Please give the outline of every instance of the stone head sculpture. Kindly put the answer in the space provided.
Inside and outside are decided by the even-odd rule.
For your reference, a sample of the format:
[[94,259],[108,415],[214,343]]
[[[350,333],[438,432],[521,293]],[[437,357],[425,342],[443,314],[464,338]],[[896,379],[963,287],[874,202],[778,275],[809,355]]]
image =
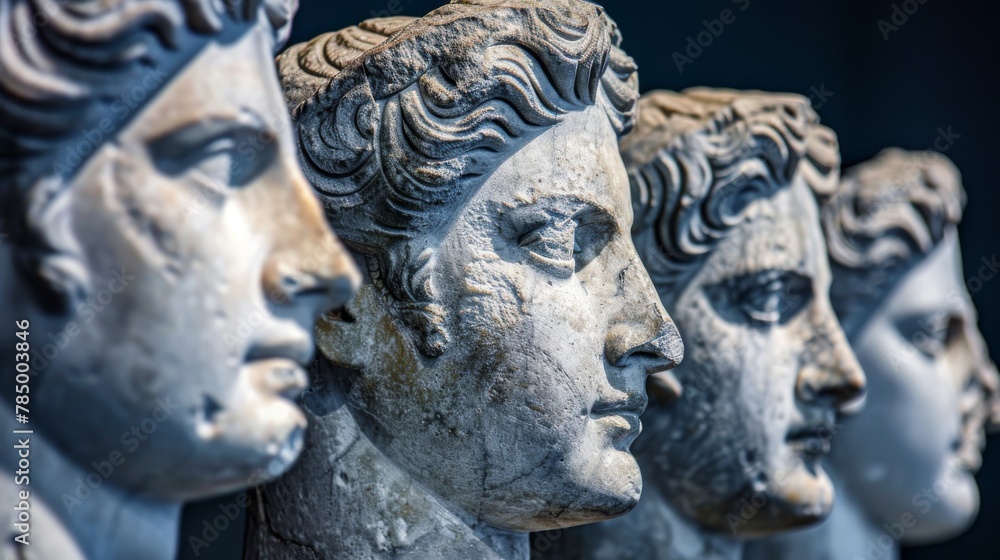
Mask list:
[[[1,0],[0,5],[0,173],[4,238],[0,249],[3,323],[13,330],[15,321],[28,320],[31,338],[18,352],[17,363],[30,363],[31,427],[57,448],[67,470],[34,480],[61,515],[71,514],[82,525],[96,523],[88,514],[113,493],[164,504],[221,493],[281,474],[294,459],[301,445],[304,417],[290,399],[304,386],[305,372],[295,363],[307,361],[312,351],[311,324],[316,313],[345,302],[360,279],[349,257],[332,235],[295,159],[288,116],[273,67],[272,51],[284,41],[295,1],[154,1],[58,2],[47,0]],[[105,548],[86,549],[90,557],[121,557]],[[4,363],[14,365],[13,343],[4,347]],[[82,490],[73,488],[75,474],[88,483]],[[114,467],[86,478],[104,462]],[[13,381],[3,389],[14,403]],[[99,486],[105,497],[89,499]],[[151,557],[133,550],[126,557]],[[131,518],[121,510],[115,519]]]
[[761,534],[805,524],[828,513],[834,492],[819,464],[838,407],[862,393],[864,380],[826,296],[830,279],[816,201],[832,192],[838,177],[839,155],[834,133],[821,125],[806,99],[793,95],[696,89],[681,93],[651,92],[640,101],[641,119],[636,131],[621,144],[632,184],[635,213],[633,239],[666,307],[686,337],[687,359],[675,372],[684,392],[677,401],[669,381],[650,378],[651,404],[643,419],[646,428],[635,449],[648,481],[675,511],[704,530],[743,536]]
[[973,475],[980,467],[984,427],[998,422],[997,373],[976,325],[976,312],[970,296],[992,272],[987,260],[967,285],[963,279],[957,228],[966,201],[959,172],[948,159],[937,153],[886,149],[872,160],[850,169],[835,196],[822,205],[822,214],[833,276],[831,300],[870,383],[864,406],[845,419],[837,434],[827,464],[837,484],[838,500],[830,518],[812,530],[762,540],[747,547],[747,558],[773,560],[821,557],[836,560],[863,557],[898,558],[900,544],[916,545],[942,541],[963,531],[974,520],[979,508],[979,493]]
[[[337,430],[310,432],[305,458],[287,477],[267,489],[269,543],[278,549],[302,542],[326,555],[412,553],[421,558],[479,557],[469,553],[517,557],[532,530],[590,522],[623,513],[635,505],[640,489],[639,469],[627,448],[638,433],[647,374],[672,367],[682,355],[679,336],[660,304],[632,244],[628,180],[617,149],[618,138],[632,127],[637,96],[634,62],[620,50],[617,29],[600,7],[580,1],[456,1],[423,17],[374,20],[293,47],[278,59],[296,127],[304,167],[336,230],[364,264],[367,276],[357,299],[343,313],[323,319],[317,338],[326,364],[317,372],[317,386],[303,398],[319,426],[338,425]],[[493,550],[488,553],[455,548],[469,530]],[[374,536],[371,525],[402,522],[408,532]],[[396,504],[375,495],[363,484],[374,476]],[[318,485],[323,491],[304,500],[284,499]],[[356,437],[347,438],[345,424],[358,426]],[[338,371],[332,384],[324,367]],[[422,512],[412,505],[419,492]],[[305,512],[316,518],[302,526]]]
[[876,525],[897,523],[905,512],[915,519],[901,541],[916,544],[938,541],[960,533],[974,520],[980,503],[973,474],[980,468],[985,425],[1000,420],[997,396],[998,376],[978,328],[976,312],[964,279],[956,226],[961,219],[965,196],[958,169],[942,154],[886,149],[873,160],[851,169],[836,196],[824,206],[823,214],[833,275],[832,302],[870,382],[865,408],[850,418],[838,434],[829,465],[864,513]]

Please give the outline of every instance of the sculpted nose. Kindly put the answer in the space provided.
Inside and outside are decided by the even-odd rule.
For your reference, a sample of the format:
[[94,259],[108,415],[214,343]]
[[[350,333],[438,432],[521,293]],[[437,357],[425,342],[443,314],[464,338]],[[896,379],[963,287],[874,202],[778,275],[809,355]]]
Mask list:
[[345,305],[361,285],[361,277],[353,260],[346,248],[330,229],[319,205],[305,179],[295,166],[288,174],[294,189],[294,203],[299,212],[291,212],[265,264],[262,281],[269,300],[278,305],[292,303],[309,306],[315,314]]
[[796,384],[797,396],[803,402],[841,408],[859,398],[864,394],[866,387],[865,376],[843,331],[830,308],[818,310],[822,316],[815,326],[814,336],[808,341]]
[[605,353],[609,363],[617,367],[625,367],[637,362],[641,362],[649,374],[665,371],[676,367],[683,358],[683,345],[679,332],[663,311],[665,320],[644,320],[637,318],[629,322],[616,325],[610,329],[605,345]]
[[269,300],[277,305],[302,304],[312,307],[315,314],[345,305],[360,286],[360,275],[347,251],[336,238],[329,234],[326,239],[314,240],[313,244],[303,247],[303,251],[287,251],[272,255],[264,269],[263,285]]
[[984,390],[988,417],[987,430],[994,433],[1000,432],[1000,375],[995,364],[987,357],[981,365],[977,373]]
[[977,326],[975,316],[971,320],[965,321],[965,339],[972,362],[971,366],[973,369],[971,383],[977,390],[982,392],[987,423],[986,429],[991,432],[1000,432],[1000,376],[995,365],[989,355],[988,348]]
[[617,367],[624,367],[640,362],[649,375],[675,368],[682,361],[684,349],[680,334],[664,308],[649,278],[641,264],[635,264],[622,271],[621,295],[624,299],[622,306],[608,333],[605,344],[605,354],[608,362]]

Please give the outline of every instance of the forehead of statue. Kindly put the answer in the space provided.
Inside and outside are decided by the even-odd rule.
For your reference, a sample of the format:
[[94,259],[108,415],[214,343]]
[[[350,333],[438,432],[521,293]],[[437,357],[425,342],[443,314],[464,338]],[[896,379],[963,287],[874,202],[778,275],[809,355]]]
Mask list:
[[[176,126],[184,119],[192,120],[196,109],[208,100],[219,97],[217,90],[241,91],[245,94],[260,89],[261,72],[253,71],[259,57],[255,51],[253,58],[239,63],[229,55],[229,71],[212,68],[227,63],[225,53],[237,50],[245,54],[250,50],[261,51],[267,59],[274,45],[271,29],[257,24],[256,18],[246,22],[223,18],[226,23],[218,33],[199,34],[184,24],[172,30],[174,48],[169,49],[150,43],[149,63],[133,65],[127,73],[117,76],[107,85],[109,93],[93,104],[79,132],[82,137],[68,142],[89,144],[92,148],[83,153],[94,154],[94,146],[128,130],[141,129],[149,136],[155,135],[154,131],[145,129],[151,125]],[[84,157],[77,161],[64,158],[53,163],[50,167],[67,180],[80,171],[90,157]]]
[[813,277],[818,274],[821,262],[826,256],[815,197],[804,183],[796,182],[789,188],[781,189],[772,196],[756,200],[750,204],[737,224],[730,228],[709,252],[700,268],[687,282],[697,278],[700,282],[710,283],[767,270],[793,271],[807,277]]
[[940,243],[936,245],[932,251],[915,264],[902,275],[884,300],[879,310],[895,315],[943,313],[961,315],[975,315],[975,310],[969,294],[969,287],[977,287],[971,278],[968,287],[963,276],[961,254],[957,231],[952,227]]
[[[182,129],[194,130],[221,126],[225,122],[243,123],[246,127],[263,130],[281,128],[281,123],[287,121],[286,110],[277,85],[276,78],[272,78],[269,32],[258,26],[229,44],[209,43],[175,75],[163,77],[165,81],[162,87],[146,105],[136,108],[137,115],[122,132],[124,140],[143,140],[161,138]],[[264,87],[268,80],[274,81],[274,87]]]
[[512,154],[487,178],[483,188],[492,189],[502,186],[515,188],[516,203],[530,203],[542,197],[564,197],[576,199],[617,214],[626,214],[630,223],[631,207],[627,175],[619,154],[616,134],[603,108],[594,106],[581,111],[568,114],[561,122],[551,127]]

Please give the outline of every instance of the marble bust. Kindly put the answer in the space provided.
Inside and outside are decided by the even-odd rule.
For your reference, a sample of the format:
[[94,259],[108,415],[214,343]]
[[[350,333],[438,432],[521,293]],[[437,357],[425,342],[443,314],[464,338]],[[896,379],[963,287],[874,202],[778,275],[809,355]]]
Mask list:
[[818,460],[825,453],[837,410],[863,393],[864,377],[837,322],[827,294],[830,278],[816,200],[830,195],[838,182],[839,153],[834,133],[820,124],[807,99],[797,95],[693,88],[680,93],[657,91],[642,96],[639,124],[621,147],[632,185],[635,220],[632,232],[637,248],[665,306],[685,338],[686,358],[669,380],[655,374],[649,381],[650,405],[642,418],[644,429],[633,447],[646,483],[640,506],[625,517],[535,542],[550,558],[629,559],[739,559],[743,538],[774,533],[815,522],[829,512],[834,491]]
[[632,128],[638,94],[634,62],[620,49],[617,28],[600,7],[579,0],[455,1],[420,18],[376,19],[296,45],[279,58],[279,69],[293,113],[304,169],[323,202],[332,225],[362,264],[365,275],[359,294],[342,313],[322,319],[316,334],[322,356],[312,371],[311,387],[300,399],[311,423],[303,456],[286,476],[259,489],[249,509],[247,558],[527,559],[528,532],[599,521],[634,508],[642,486],[638,466],[628,449],[638,432],[647,375],[666,371],[681,359],[680,337],[661,304],[629,237],[632,216],[627,175],[617,148],[619,137]]
[[[305,417],[292,401],[307,379],[301,364],[311,359],[313,316],[345,302],[361,280],[350,256],[333,236],[296,160],[290,121],[273,66],[273,51],[284,39],[296,2],[277,0],[224,3],[202,0],[69,2],[0,0],[0,224],[0,275],[3,381],[2,423],[9,452],[1,458],[4,533],[0,558],[174,559],[182,501],[229,492],[277,476],[289,466],[301,448]],[[23,424],[15,421],[15,403],[27,410]]]
[[964,279],[957,230],[965,200],[959,172],[947,158],[935,152],[908,152],[893,148],[850,170],[837,194],[822,209],[833,276],[832,301],[870,383],[865,407],[847,419],[837,435],[827,464],[838,486],[837,506],[828,520],[815,529],[754,544],[748,550],[749,558],[843,560],[860,557],[899,558],[899,545],[919,545],[944,541],[964,531],[976,517],[980,502],[974,474],[980,466],[985,424],[1000,421],[997,374],[977,325],[976,311]]

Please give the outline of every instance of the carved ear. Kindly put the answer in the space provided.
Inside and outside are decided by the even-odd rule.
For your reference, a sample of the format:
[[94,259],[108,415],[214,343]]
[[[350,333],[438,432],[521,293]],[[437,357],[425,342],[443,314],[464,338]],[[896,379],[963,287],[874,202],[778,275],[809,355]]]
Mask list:
[[437,358],[444,353],[450,340],[446,327],[446,309],[435,303],[437,296],[431,274],[434,264],[434,250],[427,248],[414,256],[412,246],[406,245],[403,255],[391,255],[388,269],[396,280],[387,282],[390,290],[397,290],[396,306],[403,321],[411,330],[411,339],[423,355],[428,358]]
[[45,312],[57,315],[70,315],[86,298],[89,283],[87,270],[77,256],[53,254],[45,255],[22,255],[18,256],[20,263],[19,268],[29,288],[34,295],[38,306]]
[[400,312],[404,323],[413,330],[412,338],[422,354],[429,358],[437,358],[444,354],[450,340],[445,325],[445,309],[440,305],[425,303],[400,304]]
[[35,297],[38,305],[43,311],[55,314],[70,314],[85,300],[90,290],[90,276],[82,257],[82,250],[73,233],[71,214],[71,192],[62,192],[57,180],[53,180],[37,186],[29,202],[26,223],[27,234],[22,244],[16,248],[16,265],[22,277]]

